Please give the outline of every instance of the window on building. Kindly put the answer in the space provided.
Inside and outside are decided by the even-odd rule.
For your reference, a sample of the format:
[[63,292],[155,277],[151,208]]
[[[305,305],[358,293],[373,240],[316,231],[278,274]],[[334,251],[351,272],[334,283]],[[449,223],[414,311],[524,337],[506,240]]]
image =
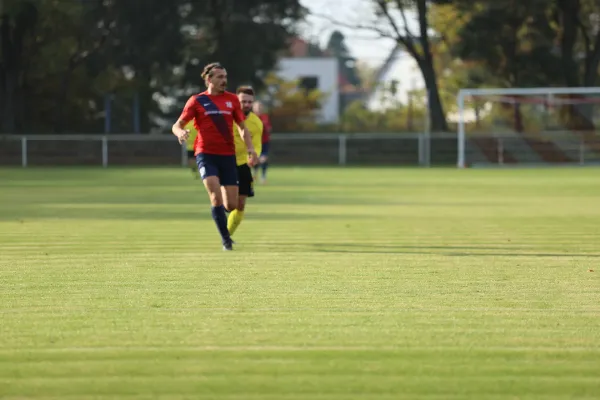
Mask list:
[[319,82],[318,77],[314,76],[307,76],[303,77],[300,77],[298,85],[299,88],[304,90],[308,92],[312,90],[318,89],[318,84]]

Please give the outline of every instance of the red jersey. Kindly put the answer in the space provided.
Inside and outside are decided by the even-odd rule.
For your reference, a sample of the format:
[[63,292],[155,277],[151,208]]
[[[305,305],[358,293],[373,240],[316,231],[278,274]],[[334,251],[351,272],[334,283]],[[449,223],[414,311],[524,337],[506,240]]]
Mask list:
[[245,120],[238,97],[234,93],[227,92],[217,95],[210,95],[206,91],[189,98],[179,119],[186,123],[193,119],[195,127],[198,133],[194,143],[194,154],[204,153],[218,155],[235,155],[235,149],[233,133],[233,122],[239,123]]
[[270,141],[270,136],[272,128],[272,126],[268,115],[266,114],[262,114],[258,116],[263,123],[263,126],[262,143],[266,143]]

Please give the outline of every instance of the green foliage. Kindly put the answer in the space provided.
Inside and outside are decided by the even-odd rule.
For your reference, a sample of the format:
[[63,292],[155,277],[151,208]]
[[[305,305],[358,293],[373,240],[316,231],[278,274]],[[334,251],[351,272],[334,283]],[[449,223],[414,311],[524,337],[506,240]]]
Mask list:
[[197,34],[188,36],[190,48],[186,56],[185,79],[189,82],[197,81],[204,65],[210,62],[219,61],[228,69],[231,88],[242,84],[251,84],[257,89],[264,88],[263,78],[275,66],[281,51],[287,47],[287,42],[295,32],[295,23],[303,17],[305,12],[298,0],[243,0],[229,1],[225,5],[218,0],[207,0],[206,4],[202,2],[190,2],[191,8],[183,21]]
[[[385,37],[392,38],[397,44],[401,45],[417,64],[428,92],[428,104],[429,128],[435,132],[444,132],[449,130],[439,88],[439,77],[435,67],[435,60],[433,51],[435,36],[431,34],[431,26],[429,20],[432,2],[428,0],[372,0],[376,22],[370,29]],[[417,28],[412,29],[409,20],[409,12],[416,14]]]
[[376,85],[375,79],[376,81],[377,68],[370,65],[364,61],[358,60],[356,64],[356,72],[361,83],[361,86],[364,90],[369,91]]
[[345,38],[343,34],[336,30],[331,35],[326,47],[327,52],[338,59],[339,69],[340,75],[347,84],[358,88],[361,84],[360,76],[357,70],[356,59],[351,54],[345,42]]
[[177,111],[166,109],[156,99],[178,98],[202,87],[199,70],[206,63],[217,60],[226,65],[232,78],[231,86],[248,82],[260,89],[265,72],[271,70],[304,11],[297,0],[230,0],[225,6],[217,0],[199,2],[152,0],[112,1],[46,0],[23,1],[5,0],[5,16],[1,23],[2,57],[0,61],[0,131],[9,132],[56,131],[95,132],[102,131],[103,121],[104,95],[111,94],[113,98],[113,126],[115,131],[132,132],[133,97],[139,97],[141,130],[146,133],[156,126],[159,117],[172,118]]
[[[433,7],[438,18],[432,18],[434,29],[442,29],[449,51],[453,58],[458,58],[480,71],[466,75],[468,87],[491,86],[511,87],[596,85],[600,60],[600,31],[597,26],[600,13],[600,3],[590,0],[534,0],[526,2],[517,2],[509,0],[487,1],[453,0]],[[449,19],[447,15],[453,15],[454,19]],[[451,20],[458,21],[452,25]]]
[[[98,132],[103,130],[105,94],[113,95],[113,131],[132,131],[133,98],[139,98],[141,131],[148,132],[167,124],[179,113],[182,103],[191,93],[204,89],[199,74],[206,62],[219,61],[228,68],[231,89],[240,84],[252,84],[259,92],[267,88],[266,80],[306,12],[298,0],[207,0],[190,2],[186,0],[139,0],[117,1],[87,0],[4,0],[0,29],[0,132]],[[456,112],[456,92],[465,87],[594,86],[598,84],[600,57],[600,3],[595,0],[532,0],[527,2],[468,0],[372,0],[376,31],[394,38],[416,60],[431,95],[428,105],[431,130],[445,130],[447,114]],[[410,130],[417,127],[423,94],[415,94],[411,106],[398,104],[381,113],[369,111],[354,103],[343,115],[339,130]],[[290,82],[278,96],[281,107],[280,127],[284,130],[335,129],[315,123],[315,108],[322,94],[301,95]],[[350,86],[374,87],[372,71],[355,64],[342,34],[334,31],[325,50],[339,59],[341,75]],[[565,125],[591,129],[586,109],[567,107],[563,110]],[[418,29],[405,28],[404,17],[416,16]],[[312,47],[312,51],[322,54],[321,49]]]
[[241,0],[231,1],[224,5],[217,0],[211,0],[204,3],[194,2],[189,4],[183,19],[187,32],[182,65],[183,74],[170,84],[166,84],[163,91],[165,95],[177,97],[179,101],[169,110],[169,116],[174,119],[191,93],[205,89],[200,77],[203,67],[210,62],[218,61],[227,68],[229,79],[229,87],[233,89],[242,84],[250,84],[258,91],[265,88],[265,77],[275,66],[281,53],[287,46],[287,42],[295,32],[297,22],[303,18],[305,10],[297,0]]
[[425,120],[427,116],[427,109],[424,100],[424,93],[416,94],[412,102],[406,105],[397,104],[395,107],[391,107],[381,111],[375,111],[367,109],[359,100],[349,105],[342,116],[339,126],[339,130],[345,132],[422,132],[425,128]]
[[265,80],[273,96],[266,96],[263,100],[267,107],[275,131],[280,133],[293,132],[398,132],[422,132],[425,128],[427,115],[427,109],[424,91],[414,91],[411,95],[411,100],[408,105],[395,102],[389,107],[382,111],[368,110],[360,100],[350,103],[343,112],[338,124],[323,124],[319,122],[318,113],[320,106],[328,95],[317,90],[304,91],[298,88],[298,82],[281,79],[274,74],[269,74]]
[[[518,2],[503,0],[492,2],[480,1],[455,0],[443,5],[436,5],[432,12],[432,25],[443,39],[443,63],[447,77],[441,82],[451,94],[463,87],[537,87],[560,86],[595,86],[598,80],[600,59],[600,3],[592,0],[535,0],[527,2]],[[573,129],[592,129],[591,119],[585,116],[590,113],[582,107],[577,108],[564,106],[561,112],[563,126]],[[524,125],[529,113],[521,111],[513,112],[513,126]],[[445,101],[451,111],[456,111],[455,100],[446,97]]]
[[304,132],[317,130],[318,111],[326,95],[318,90],[305,90],[299,89],[297,81],[293,81],[285,80],[272,73],[265,78],[265,83],[272,90],[273,96],[267,99],[266,103],[273,127],[274,131],[281,132]]
[[557,78],[559,71],[548,67],[558,65],[558,56],[553,52],[552,29],[543,6],[548,2],[544,0],[528,2],[512,2],[507,0],[481,5],[467,23],[463,25],[458,33],[461,39],[453,49],[453,54],[464,60],[481,62],[490,73],[497,78],[501,86],[539,86]]
[[435,70],[440,78],[439,83],[440,96],[445,110],[450,113],[458,112],[456,98],[459,90],[463,88],[484,86],[495,87],[500,84],[497,78],[486,66],[482,61],[464,60],[456,56],[456,48],[461,46],[462,38],[460,34],[471,19],[475,11],[464,10],[453,4],[436,4],[430,10],[430,24],[437,34],[438,39],[433,46],[433,52],[435,56]]

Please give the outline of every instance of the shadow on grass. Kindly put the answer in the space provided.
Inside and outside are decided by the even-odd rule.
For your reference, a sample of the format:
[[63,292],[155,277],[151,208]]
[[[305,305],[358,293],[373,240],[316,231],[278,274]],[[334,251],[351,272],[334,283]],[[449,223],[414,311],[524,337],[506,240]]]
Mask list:
[[312,246],[314,251],[328,253],[382,254],[401,254],[434,255],[466,257],[472,256],[477,257],[559,257],[563,258],[574,257],[600,258],[600,254],[588,253],[579,253],[537,252],[528,252],[526,248],[507,245],[503,247],[499,246],[419,246],[398,244],[397,246],[391,245],[382,245],[360,244],[360,245],[344,243],[338,244],[313,244]]
[[[56,209],[37,206],[17,206],[3,210],[0,214],[0,221],[9,221],[25,223],[41,219],[78,220],[105,220],[142,221],[146,220],[159,221],[184,221],[188,222],[212,220],[210,205],[200,205],[192,212],[189,207],[182,209],[175,206],[166,210],[138,209],[133,207],[120,209],[110,209],[103,207],[91,207],[67,209]],[[276,213],[252,212],[252,219],[267,221],[313,221],[334,220],[347,221],[349,217],[345,214],[332,214],[328,215],[303,213]],[[352,219],[372,219],[369,215],[352,214]]]
[[316,250],[320,252],[333,253],[373,254],[403,254],[426,255],[436,255],[452,257],[545,257],[568,258],[576,257],[595,258],[600,258],[600,254],[570,253],[514,253],[510,252],[502,253],[478,252],[446,252],[426,251],[425,247],[422,251],[407,251],[400,248],[398,251],[357,250],[356,251],[346,250]]

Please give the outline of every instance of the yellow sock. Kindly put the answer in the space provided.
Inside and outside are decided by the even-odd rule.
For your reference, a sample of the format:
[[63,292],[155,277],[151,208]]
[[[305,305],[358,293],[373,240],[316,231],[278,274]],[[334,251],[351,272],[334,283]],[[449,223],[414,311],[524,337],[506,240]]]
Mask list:
[[244,211],[240,211],[236,209],[237,210],[234,210],[229,214],[227,227],[230,234],[232,236],[242,221],[244,217]]

